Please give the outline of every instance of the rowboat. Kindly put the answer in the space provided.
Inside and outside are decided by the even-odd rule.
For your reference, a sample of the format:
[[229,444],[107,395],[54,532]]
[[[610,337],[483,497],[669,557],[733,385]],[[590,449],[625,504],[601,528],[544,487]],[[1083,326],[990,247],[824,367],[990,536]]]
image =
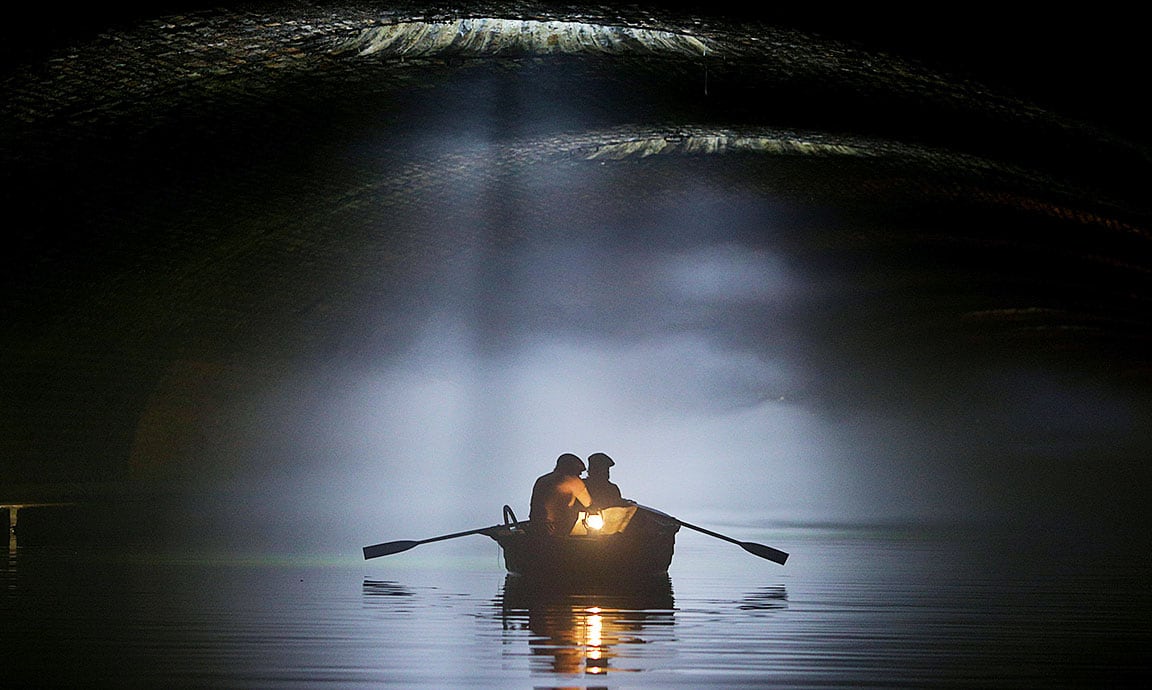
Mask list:
[[509,574],[541,581],[611,581],[657,576],[667,573],[674,553],[675,536],[682,524],[674,518],[653,510],[630,505],[602,509],[598,515],[582,513],[569,534],[560,536],[549,535],[533,529],[530,523],[516,521],[510,510],[505,506],[505,524],[484,532],[500,545]]
[[417,540],[397,540],[363,547],[363,558],[369,559],[398,554],[421,545],[473,535],[487,535],[500,545],[509,574],[543,583],[568,581],[573,583],[637,581],[653,576],[666,575],[672,559],[676,534],[681,526],[739,546],[752,555],[783,565],[789,559],[786,552],[758,543],[739,540],[689,523],[657,510],[633,503],[581,514],[569,534],[556,536],[517,520],[511,508],[505,504],[503,524],[463,531]]

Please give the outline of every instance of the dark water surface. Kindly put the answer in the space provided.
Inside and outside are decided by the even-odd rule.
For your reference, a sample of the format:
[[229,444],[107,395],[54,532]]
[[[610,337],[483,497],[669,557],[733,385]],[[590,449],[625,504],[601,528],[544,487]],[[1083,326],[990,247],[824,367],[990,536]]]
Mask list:
[[356,555],[259,558],[125,552],[120,549],[10,548],[0,579],[0,642],[5,686],[287,687],[360,686],[449,688],[626,687],[1109,687],[1142,685],[1150,676],[1149,559],[1120,549],[1072,549],[1035,539],[972,537],[972,533],[934,530],[788,529],[734,531],[736,537],[780,546],[793,555],[784,568],[755,558],[733,546],[695,533],[681,533],[669,579],[633,591],[547,594],[526,592],[503,573],[496,544],[478,536],[428,546],[366,563]]

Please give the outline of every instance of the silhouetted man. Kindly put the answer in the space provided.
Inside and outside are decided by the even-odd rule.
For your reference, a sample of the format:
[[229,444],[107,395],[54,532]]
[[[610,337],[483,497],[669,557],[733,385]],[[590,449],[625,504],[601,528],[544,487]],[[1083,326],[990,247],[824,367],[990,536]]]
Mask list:
[[574,454],[566,453],[559,456],[553,471],[538,478],[534,485],[532,493],[529,518],[533,529],[543,528],[542,533],[557,536],[567,536],[578,519],[580,510],[587,508],[593,502],[584,483],[579,475],[585,470],[584,462]]
[[609,480],[610,468],[615,464],[611,457],[603,453],[594,453],[588,457],[588,478],[584,481],[592,500],[592,508],[597,509],[618,506],[628,505],[628,502],[622,499],[621,492],[617,485]]

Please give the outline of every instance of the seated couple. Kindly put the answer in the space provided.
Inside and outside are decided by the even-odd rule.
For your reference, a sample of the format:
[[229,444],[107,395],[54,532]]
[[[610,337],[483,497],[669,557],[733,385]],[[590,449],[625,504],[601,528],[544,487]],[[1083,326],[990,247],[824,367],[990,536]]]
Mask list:
[[554,470],[538,478],[534,485],[531,499],[530,522],[533,530],[543,529],[543,533],[555,536],[564,536],[581,530],[578,524],[581,512],[600,511],[610,508],[633,505],[630,501],[623,499],[618,486],[609,480],[609,468],[616,463],[605,453],[594,453],[588,457],[587,479],[582,479],[580,475],[585,471],[585,464],[577,455],[566,453],[559,456]]

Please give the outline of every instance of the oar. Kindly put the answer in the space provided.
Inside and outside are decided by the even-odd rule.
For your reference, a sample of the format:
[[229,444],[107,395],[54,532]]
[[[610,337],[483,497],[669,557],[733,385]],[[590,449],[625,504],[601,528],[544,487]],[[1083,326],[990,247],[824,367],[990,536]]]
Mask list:
[[789,556],[786,552],[758,543],[741,541],[725,535],[685,522],[663,512],[644,506],[637,505],[638,507],[658,514],[673,520],[682,526],[737,545],[746,551],[756,556],[784,565]]
[[[446,540],[476,534],[485,534],[504,527],[504,525],[493,526],[444,535],[421,540],[402,540],[389,542],[363,547],[363,551],[365,560],[378,557],[396,554],[406,551],[422,544]],[[527,523],[519,523],[523,525]]]

